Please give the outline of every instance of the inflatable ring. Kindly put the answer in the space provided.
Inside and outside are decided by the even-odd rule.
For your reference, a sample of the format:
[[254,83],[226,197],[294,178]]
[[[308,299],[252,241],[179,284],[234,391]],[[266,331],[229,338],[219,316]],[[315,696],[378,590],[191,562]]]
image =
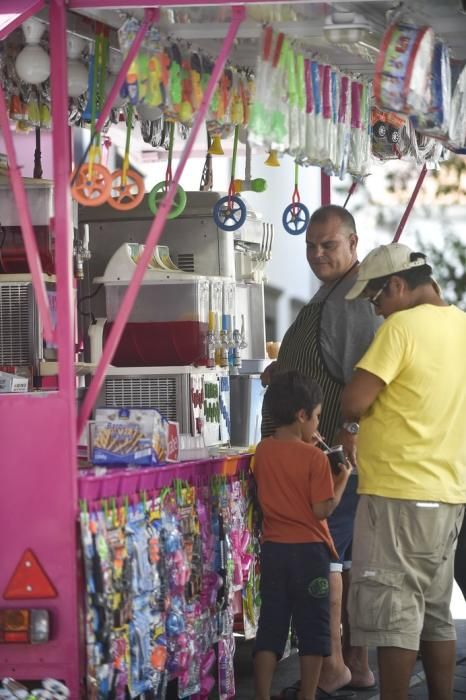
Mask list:
[[282,222],[286,232],[292,235],[299,235],[305,232],[309,222],[310,216],[308,208],[301,202],[289,204],[284,211],[282,219]]
[[213,209],[213,217],[216,224],[219,228],[225,231],[234,231],[238,229],[244,224],[247,215],[246,206],[242,199],[237,196],[228,197],[228,195],[218,200]]
[[[166,185],[165,180],[156,184],[152,189],[148,196],[148,205],[151,212],[155,216],[166,193]],[[178,185],[173,203],[167,217],[169,219],[177,218],[185,209],[187,201],[187,197],[186,193],[182,187]]]

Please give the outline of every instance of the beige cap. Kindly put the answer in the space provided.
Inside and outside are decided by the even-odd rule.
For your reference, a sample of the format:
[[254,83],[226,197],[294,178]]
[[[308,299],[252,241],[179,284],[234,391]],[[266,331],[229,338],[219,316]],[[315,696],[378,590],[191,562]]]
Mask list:
[[346,300],[353,300],[360,296],[364,291],[369,281],[378,278],[428,264],[425,258],[421,257],[413,261],[409,258],[413,252],[408,246],[397,243],[390,243],[392,244],[378,246],[367,255],[361,263],[358,270],[356,283],[346,295]]

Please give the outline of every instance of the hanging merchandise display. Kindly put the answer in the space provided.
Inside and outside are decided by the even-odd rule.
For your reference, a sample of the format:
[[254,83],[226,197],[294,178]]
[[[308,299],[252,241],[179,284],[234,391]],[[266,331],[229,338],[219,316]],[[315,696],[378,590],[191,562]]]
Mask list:
[[400,21],[396,21],[388,27],[383,37],[379,54],[376,61],[374,79],[374,92],[377,103],[381,108],[411,115],[427,113],[430,103],[430,80],[435,39],[433,30],[426,26],[419,27]]
[[416,130],[428,135],[440,138],[447,137],[450,120],[451,96],[451,72],[449,52],[447,47],[444,42],[438,40],[435,44],[431,69],[430,88],[430,98],[431,102],[428,111],[422,114],[414,115],[411,118],[412,123]]
[[370,160],[370,108],[371,90],[368,84],[353,80],[334,67],[305,57],[303,52],[293,47],[288,39],[281,33],[275,35],[271,27],[265,27],[262,39],[262,51],[257,64],[255,97],[252,105],[249,129],[249,141],[253,144],[265,147],[270,153],[267,164],[277,166],[276,151],[290,153],[301,165],[317,165],[323,168],[327,174],[342,177],[348,172],[357,177],[364,177],[368,172]]
[[144,198],[144,180],[138,173],[133,170],[129,169],[130,143],[133,124],[133,108],[130,103],[127,109],[127,128],[124,157],[122,167],[112,173],[111,178],[112,182],[110,195],[107,201],[113,208],[123,211],[128,211],[138,206]]
[[247,213],[246,206],[240,196],[235,193],[235,188],[234,184],[235,180],[236,163],[239,133],[239,125],[235,126],[233,150],[229,190],[228,195],[219,199],[215,205],[213,211],[214,220],[218,227],[225,231],[234,231],[240,228],[246,220]]
[[456,152],[464,154],[466,151],[466,66],[457,64],[452,65],[452,79],[453,92],[451,108],[451,117],[448,135],[448,141],[447,146]]
[[178,697],[194,696],[205,699],[213,687],[214,645],[217,645],[217,664],[219,696],[226,699],[234,696],[234,672],[233,600],[236,590],[242,597],[256,599],[258,595],[258,580],[252,577],[257,565],[257,533],[250,531],[252,500],[252,484],[244,472],[232,477],[216,476],[198,479],[196,485],[176,479],[171,486],[148,494],[144,492],[96,502],[82,502],[80,518],[86,577],[87,697],[123,700],[128,692],[133,699],[147,692],[164,699],[168,680],[178,679]]
[[[158,183],[153,187],[148,197],[148,205],[153,215],[155,215],[172,182],[172,162],[174,142],[174,136],[175,124],[172,120],[169,124],[169,134],[168,159],[165,180]],[[187,195],[182,187],[178,185],[174,201],[167,218],[172,219],[178,217],[185,209],[187,201]]]
[[292,203],[287,206],[283,213],[282,222],[286,232],[292,235],[299,235],[306,231],[309,222],[310,214],[308,208],[300,201],[300,197],[298,185],[299,173],[299,165],[297,161],[295,163],[295,185],[292,197]]
[[95,132],[95,125],[97,117],[100,112],[105,91],[105,82],[108,51],[108,39],[102,29],[97,35],[95,41],[94,53],[89,64],[89,77],[88,104],[83,115],[84,118],[90,118],[90,143],[88,148],[89,156],[88,163],[79,164],[71,177],[71,193],[74,199],[81,205],[95,207],[99,206],[107,201],[110,195],[112,186],[112,179],[110,173],[101,163],[101,141],[100,132]]

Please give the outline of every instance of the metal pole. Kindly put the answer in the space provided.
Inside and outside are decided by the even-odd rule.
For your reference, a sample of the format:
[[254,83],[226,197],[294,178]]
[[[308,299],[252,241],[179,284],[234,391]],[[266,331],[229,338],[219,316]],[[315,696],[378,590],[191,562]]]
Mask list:
[[78,422],[78,435],[82,432],[93,408],[104,379],[106,371],[115,352],[137,296],[139,288],[156,245],[160,237],[176,193],[177,187],[205,116],[239,28],[246,14],[244,7],[236,6],[232,8],[232,18],[229,29],[214,67],[188,139],[171,184],[162,202],[149,231],[144,250],[140,258],[104,348],[103,353],[84,400]]
[[343,207],[345,210],[353,194],[357,187],[357,180],[353,180],[353,181],[349,189],[347,196],[343,205]]
[[392,242],[397,242],[401,236],[417,197],[426,175],[427,171],[426,165],[424,165],[420,173],[417,181],[407,206],[405,211],[401,219]]
[[3,87],[0,81],[0,127],[4,138],[8,159],[10,179],[22,231],[26,254],[37,304],[42,322],[44,338],[51,343],[54,339],[54,332],[51,319],[50,308],[44,281],[41,262],[31,220],[28,201],[20,171],[17,163],[15,150],[11,133],[6,102]]
[[51,0],[50,25],[50,36],[54,38],[50,43],[50,52],[52,69],[51,78],[53,145],[54,194],[57,290],[57,334],[59,365],[59,389],[74,403],[75,397],[74,350],[74,317],[73,266],[73,242],[71,207],[69,183],[70,162],[69,133],[67,120],[68,110],[66,32],[66,7],[62,0]]
[[329,176],[321,169],[321,206],[327,205],[331,203],[331,180]]

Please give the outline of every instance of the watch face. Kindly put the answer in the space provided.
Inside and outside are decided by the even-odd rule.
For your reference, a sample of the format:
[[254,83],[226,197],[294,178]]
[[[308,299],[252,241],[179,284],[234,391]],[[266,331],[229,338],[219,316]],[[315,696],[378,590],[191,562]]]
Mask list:
[[343,426],[349,433],[353,434],[357,434],[359,431],[359,426],[358,424],[353,422],[354,423],[347,423]]

